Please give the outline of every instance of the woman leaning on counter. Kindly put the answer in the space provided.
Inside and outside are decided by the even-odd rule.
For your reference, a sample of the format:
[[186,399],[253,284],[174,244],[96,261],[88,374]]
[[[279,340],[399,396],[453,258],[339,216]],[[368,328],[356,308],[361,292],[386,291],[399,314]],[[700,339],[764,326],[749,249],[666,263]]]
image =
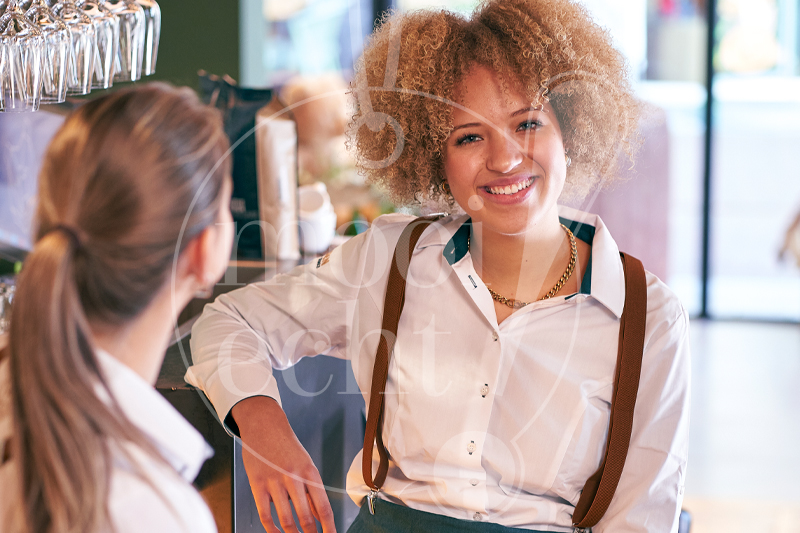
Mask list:
[[[572,516],[585,481],[598,469],[604,455],[625,289],[623,268],[616,244],[599,217],[557,205],[559,198],[579,197],[613,176],[619,154],[633,151],[638,112],[622,58],[580,5],[570,0],[496,0],[483,3],[469,19],[443,11],[418,11],[388,18],[366,48],[353,85],[359,104],[351,139],[365,173],[402,202],[443,200],[454,212],[427,228],[413,250],[402,316],[388,374],[382,430],[391,461],[372,516],[363,506],[350,531],[573,531]],[[333,531],[331,510],[315,468],[286,421],[272,372],[319,353],[349,359],[367,403],[380,330],[390,259],[400,234],[413,217],[389,214],[376,220],[370,230],[316,261],[273,279],[224,295],[206,309],[192,331],[193,362],[186,379],[205,390],[221,417],[246,445],[245,464],[264,526],[275,532],[268,506],[273,501],[285,531],[311,531],[317,516],[325,531]],[[687,459],[689,375],[688,317],[675,295],[655,276],[646,273],[647,313],[642,371],[627,462],[613,500],[594,532],[665,532],[677,530]],[[361,505],[368,491],[357,456],[348,476],[348,493]],[[399,138],[403,148],[396,161],[390,160]],[[381,119],[373,131],[369,112]],[[293,524],[290,501],[301,523]]]

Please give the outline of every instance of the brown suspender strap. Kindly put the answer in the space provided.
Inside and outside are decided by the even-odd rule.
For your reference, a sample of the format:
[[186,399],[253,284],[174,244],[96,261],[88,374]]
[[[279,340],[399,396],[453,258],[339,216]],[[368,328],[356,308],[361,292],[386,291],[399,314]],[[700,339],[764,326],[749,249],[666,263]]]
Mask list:
[[[399,320],[403,309],[406,281],[410,259],[417,242],[425,229],[439,216],[417,218],[404,229],[396,246],[390,270],[384,304],[382,331],[377,350],[372,379],[364,441],[362,464],[362,475],[367,485],[374,491],[378,491],[385,480],[388,470],[388,454],[382,440],[382,428],[384,397],[389,365],[389,358],[395,344]],[[378,470],[373,481],[372,471],[373,443],[377,446],[380,459]]]
[[647,299],[645,272],[641,262],[634,257],[621,253],[625,277],[625,301],[620,326],[618,353],[605,458],[597,472],[587,480],[573,514],[573,525],[578,528],[590,528],[597,524],[608,509],[618,484],[627,455],[631,437],[635,405],[640,377],[644,345]]
[[[625,303],[620,323],[619,344],[605,457],[598,471],[587,480],[573,515],[573,523],[576,528],[590,528],[597,524],[609,506],[619,481],[626,458],[631,436],[634,408],[638,391],[643,351],[647,302],[645,272],[641,262],[632,256],[621,253],[625,279]],[[394,253],[385,296],[382,329],[373,372],[362,458],[362,476],[372,491],[379,491],[388,473],[388,454],[382,439],[383,400],[388,375],[389,359],[397,337],[397,329],[404,302],[405,283],[411,256],[419,238],[427,226],[439,217],[424,217],[413,220],[403,231]],[[380,460],[378,470],[373,480],[372,471],[373,446],[377,446]],[[374,492],[368,501],[372,510]]]

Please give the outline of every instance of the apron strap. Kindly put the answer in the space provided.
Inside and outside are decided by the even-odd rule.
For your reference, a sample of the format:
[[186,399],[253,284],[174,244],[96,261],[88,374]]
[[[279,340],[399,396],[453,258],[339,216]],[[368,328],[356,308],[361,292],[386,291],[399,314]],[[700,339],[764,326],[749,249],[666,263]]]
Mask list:
[[[441,215],[426,217],[420,217],[411,222],[403,231],[395,249],[390,270],[384,304],[382,328],[374,365],[365,432],[362,462],[362,474],[365,481],[372,491],[372,499],[384,482],[388,471],[388,453],[382,441],[382,427],[384,395],[388,373],[389,361],[397,336],[397,330],[404,303],[406,281],[410,260],[417,242],[426,228]],[[373,445],[377,446],[380,460],[378,469],[373,480],[372,469]],[[370,509],[374,500],[370,500]]]
[[641,371],[644,344],[647,304],[647,291],[645,273],[642,263],[637,259],[625,253],[620,253],[625,274],[625,303],[620,325],[618,352],[605,457],[598,470],[587,480],[573,514],[573,525],[577,528],[590,528],[597,524],[608,509],[618,484],[626,459],[631,437],[634,411]]

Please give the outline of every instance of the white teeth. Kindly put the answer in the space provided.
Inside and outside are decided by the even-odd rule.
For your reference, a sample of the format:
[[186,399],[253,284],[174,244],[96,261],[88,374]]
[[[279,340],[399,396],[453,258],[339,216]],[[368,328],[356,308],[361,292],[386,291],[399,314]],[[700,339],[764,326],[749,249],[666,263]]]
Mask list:
[[510,185],[503,187],[494,187],[487,189],[491,194],[504,195],[510,195],[525,189],[529,187],[533,182],[535,178],[530,178],[522,183]]

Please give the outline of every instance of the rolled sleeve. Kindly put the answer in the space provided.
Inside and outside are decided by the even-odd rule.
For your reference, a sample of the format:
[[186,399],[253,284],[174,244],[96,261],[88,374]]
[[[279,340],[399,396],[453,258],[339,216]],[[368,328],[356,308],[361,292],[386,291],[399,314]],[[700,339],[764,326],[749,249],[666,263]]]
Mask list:
[[281,402],[273,368],[286,369],[304,357],[322,354],[342,358],[352,358],[349,342],[354,321],[374,322],[373,327],[380,327],[381,310],[376,308],[368,291],[372,287],[385,291],[388,262],[397,231],[388,236],[380,229],[386,226],[379,218],[369,230],[334,250],[327,261],[314,261],[265,282],[255,283],[223,295],[206,307],[192,329],[191,348],[193,365],[188,369],[185,378],[188,383],[204,391],[214,406],[220,420],[224,421],[235,404],[249,397],[266,396]]

